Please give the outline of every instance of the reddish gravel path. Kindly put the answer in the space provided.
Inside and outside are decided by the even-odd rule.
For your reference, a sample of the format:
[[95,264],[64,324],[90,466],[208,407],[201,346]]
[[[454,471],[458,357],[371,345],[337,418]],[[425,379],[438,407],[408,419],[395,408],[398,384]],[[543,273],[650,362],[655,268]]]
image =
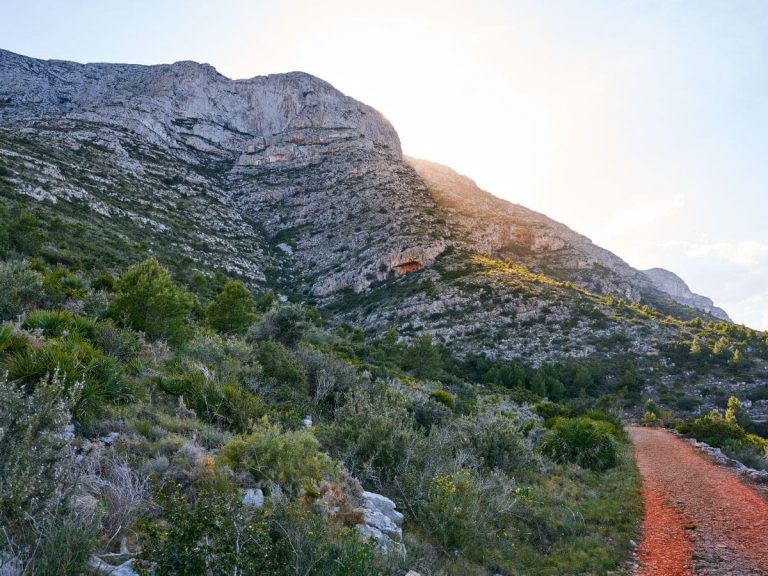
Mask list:
[[643,481],[643,495],[645,506],[643,537],[638,550],[638,567],[634,576],[686,576],[691,575],[722,576],[753,576],[768,575],[768,501],[726,469],[709,461],[686,442],[663,430],[630,427],[629,432],[635,447],[635,456]]

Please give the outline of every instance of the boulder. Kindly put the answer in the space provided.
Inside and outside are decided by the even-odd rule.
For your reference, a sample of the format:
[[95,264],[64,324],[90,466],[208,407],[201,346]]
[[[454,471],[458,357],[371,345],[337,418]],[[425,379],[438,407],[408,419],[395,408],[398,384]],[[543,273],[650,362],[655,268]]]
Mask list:
[[261,488],[250,488],[245,491],[242,500],[242,504],[247,507],[252,507],[258,509],[264,506],[264,496],[263,492]]
[[371,492],[365,491],[362,494],[364,502],[364,506],[366,509],[379,511],[386,516],[396,524],[401,525],[404,518],[402,514],[395,509],[396,507],[395,503],[390,499],[382,495]]

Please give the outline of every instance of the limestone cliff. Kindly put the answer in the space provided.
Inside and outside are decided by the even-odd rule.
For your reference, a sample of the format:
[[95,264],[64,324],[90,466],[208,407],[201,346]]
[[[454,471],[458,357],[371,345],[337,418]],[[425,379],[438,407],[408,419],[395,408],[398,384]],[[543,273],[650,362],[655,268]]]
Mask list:
[[[247,280],[256,289],[272,287],[295,298],[311,301],[336,316],[375,331],[395,322],[408,334],[426,330],[461,349],[543,361],[549,358],[589,356],[599,350],[598,340],[634,342],[629,348],[656,354],[659,344],[641,337],[636,320],[622,319],[599,298],[605,294],[685,319],[698,315],[724,317],[709,300],[690,296],[628,266],[623,260],[561,224],[526,208],[498,199],[447,167],[403,157],[396,131],[381,114],[310,75],[296,72],[238,80],[227,79],[210,66],[188,62],[154,66],[41,61],[0,50],[0,161],[3,196],[54,207],[58,217],[100,228],[117,245],[206,269],[217,268]],[[673,338],[672,327],[659,330]]]
[[652,268],[642,272],[649,277],[656,287],[667,294],[679,303],[696,308],[722,320],[731,321],[728,315],[723,309],[716,307],[710,298],[693,293],[683,279],[674,273],[664,269],[658,268]]

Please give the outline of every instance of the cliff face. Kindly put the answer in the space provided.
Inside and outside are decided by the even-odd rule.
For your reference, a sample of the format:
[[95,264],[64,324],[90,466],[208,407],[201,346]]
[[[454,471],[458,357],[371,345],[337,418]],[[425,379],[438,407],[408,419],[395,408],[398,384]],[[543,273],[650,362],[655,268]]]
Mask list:
[[[653,277],[636,270],[585,237],[543,215],[496,198],[447,167],[403,157],[396,132],[380,113],[340,93],[325,82],[301,72],[230,81],[207,65],[185,62],[155,66],[91,64],[36,60],[0,50],[0,161],[9,175],[5,179],[14,197],[54,205],[70,218],[86,219],[169,259],[184,255],[193,266],[217,267],[246,278],[254,287],[274,286],[283,292],[315,303],[374,330],[393,322],[413,331],[426,330],[467,349],[511,356],[535,353],[539,361],[560,356],[588,356],[597,349],[588,336],[640,338],[633,328],[599,311],[599,328],[588,318],[604,294],[650,305],[683,318],[720,312],[710,301],[673,294]],[[643,343],[644,351],[653,353],[654,345]]]
[[58,61],[41,61],[0,50],[0,73],[3,79],[0,95],[4,102],[0,115],[6,122],[43,117],[60,117],[107,124],[134,131],[149,142],[185,155],[191,150],[233,158],[236,165],[259,165],[274,162],[300,162],[315,159],[324,153],[333,153],[341,147],[386,148],[395,156],[401,155],[398,136],[393,128],[377,111],[342,94],[324,81],[304,73],[279,74],[243,80],[231,80],[221,75],[212,66],[190,62],[179,62],[169,65],[146,66],[113,64],[82,64]]
[[730,322],[731,320],[728,315],[723,309],[716,307],[710,298],[693,293],[683,279],[678,276],[674,273],[664,269],[658,268],[653,268],[642,272],[654,283],[658,289],[667,294],[679,303],[701,310],[719,319]]

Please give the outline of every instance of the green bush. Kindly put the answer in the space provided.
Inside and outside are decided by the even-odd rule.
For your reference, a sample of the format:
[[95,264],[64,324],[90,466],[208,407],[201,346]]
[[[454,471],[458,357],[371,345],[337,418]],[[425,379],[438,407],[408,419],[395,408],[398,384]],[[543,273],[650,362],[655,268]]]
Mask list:
[[85,295],[86,289],[85,282],[82,278],[65,268],[58,267],[53,270],[45,274],[43,278],[43,286],[46,293],[54,302],[60,302],[67,298],[81,298]]
[[405,350],[402,356],[402,365],[403,369],[413,371],[417,377],[425,379],[435,378],[440,374],[442,363],[441,353],[439,347],[433,344],[433,340],[431,334],[425,333],[416,338]]
[[481,476],[468,470],[459,471],[438,474],[432,478],[428,486],[425,502],[417,510],[418,519],[441,549],[448,554],[462,553],[472,559],[480,560],[491,550],[510,547],[515,537],[516,516],[522,516],[523,500],[510,479],[502,475]]
[[172,342],[177,343],[184,339],[188,331],[186,320],[193,308],[195,299],[189,292],[176,286],[166,268],[162,267],[156,259],[151,258],[129,268],[118,280],[116,286],[118,293],[109,310],[110,316],[119,322],[123,322],[134,329],[142,331],[151,339],[165,338]]
[[534,407],[534,412],[545,420],[546,424],[554,423],[554,420],[559,417],[563,417],[568,418],[573,416],[573,410],[568,407],[561,404],[545,401],[537,403]]
[[25,210],[21,210],[16,216],[9,221],[6,227],[11,248],[19,253],[27,255],[38,255],[45,240],[45,235],[40,227],[40,223],[34,215]]
[[140,574],[162,576],[198,576],[204,574],[219,576],[254,574],[277,574],[281,572],[284,552],[273,534],[269,516],[265,511],[243,506],[239,495],[232,485],[221,488],[206,486],[196,494],[185,494],[176,486],[161,492],[162,521],[147,524],[140,555],[143,564],[154,565],[154,569],[141,569]]
[[454,404],[454,398],[452,394],[445,390],[435,390],[430,393],[429,398],[449,408],[453,408]]
[[744,440],[747,435],[746,431],[741,427],[735,419],[727,419],[718,409],[714,409],[707,414],[701,417],[689,420],[679,424],[677,428],[679,432],[715,447],[720,447],[724,445],[728,442],[736,442]]
[[91,319],[74,315],[68,311],[58,310],[36,310],[29,313],[22,324],[22,327],[28,330],[40,330],[46,337],[60,337],[72,333],[80,334],[84,337],[89,338],[93,336],[96,326],[96,322]]
[[374,542],[366,541],[352,528],[339,525],[332,521],[326,521],[319,515],[298,504],[291,504],[279,508],[275,514],[275,522],[280,528],[280,533],[285,546],[291,553],[285,556],[283,571],[274,573],[278,576],[302,574],[321,576],[399,576],[405,573],[405,560],[396,551],[388,555],[377,550]]
[[145,346],[145,342],[141,334],[128,328],[122,328],[117,326],[111,319],[96,322],[92,333],[89,337],[90,341],[101,349],[107,355],[118,359],[124,362],[135,358],[141,353]]
[[94,278],[91,282],[91,287],[94,291],[111,292],[115,291],[116,283],[115,279],[112,275],[105,273],[101,273]]
[[65,378],[69,386],[80,383],[73,412],[77,421],[84,421],[92,418],[107,404],[113,404],[128,401],[131,397],[131,389],[124,380],[121,367],[115,359],[107,357],[93,346],[76,336],[48,341],[43,347],[23,351],[12,355],[5,364],[10,378],[32,385],[38,380],[58,372]]
[[245,432],[259,419],[265,414],[266,409],[261,399],[235,380],[220,380],[215,373],[199,363],[193,363],[182,368],[180,373],[173,373],[158,380],[161,389],[174,396],[183,396],[188,406],[195,410],[196,414],[206,421],[224,426],[232,432]]
[[326,413],[331,412],[339,405],[345,393],[350,390],[360,382],[360,378],[354,368],[347,363],[332,356],[315,350],[299,349],[296,353],[296,357],[301,366],[306,377],[308,392],[315,406],[321,409]]
[[322,479],[336,476],[335,466],[328,456],[320,451],[319,442],[309,430],[281,431],[279,427],[263,420],[248,434],[235,437],[222,448],[221,460],[235,470],[249,472],[256,480],[270,482],[280,486],[293,494],[299,493],[300,489],[312,487]]
[[0,354],[5,354],[21,352],[29,348],[29,340],[26,334],[17,330],[13,324],[8,323],[0,325]]
[[417,426],[429,432],[434,427],[439,427],[443,425],[453,416],[453,411],[443,404],[427,398],[426,400],[413,402],[409,408],[413,415]]
[[618,464],[619,448],[614,425],[603,421],[596,421],[587,417],[576,418],[558,418],[550,430],[543,438],[541,444],[541,449],[543,453],[556,461],[574,463],[584,468],[600,471],[608,469]]
[[24,574],[38,574],[47,576],[83,574],[98,532],[98,517],[77,511],[72,505],[80,487],[74,449],[64,431],[71,421],[71,411],[76,404],[77,387],[67,385],[59,375],[38,380],[29,392],[4,379],[0,380],[0,524],[3,528],[3,539],[0,543],[0,556],[7,552],[17,557],[28,569]]
[[249,340],[269,340],[277,342],[289,347],[295,346],[301,339],[308,326],[307,310],[300,304],[286,304],[281,306],[273,307],[263,315],[262,321],[253,326],[249,332]]
[[230,280],[226,282],[223,289],[206,308],[206,315],[209,325],[217,331],[228,334],[244,334],[252,323],[256,320],[255,305],[252,294],[242,282]]
[[341,460],[349,471],[362,480],[369,481],[378,487],[389,485],[400,472],[413,448],[423,442],[423,437],[416,429],[416,423],[408,409],[408,399],[383,387],[373,387],[372,389],[351,391],[337,410],[331,423],[319,427],[318,433],[324,446],[336,457]]
[[42,276],[30,269],[26,263],[22,262],[0,263],[0,320],[14,320],[26,310],[38,307],[44,303],[46,298],[42,284]]
[[520,423],[508,416],[501,414],[486,414],[475,417],[464,417],[454,423],[455,432],[453,436],[463,441],[457,448],[457,452],[462,449],[474,455],[486,471],[498,470],[518,476],[524,476],[540,468],[540,463],[524,433],[528,427],[528,423]]
[[258,344],[256,350],[256,358],[259,364],[263,369],[263,376],[270,380],[271,385],[269,391],[274,400],[281,401],[292,401],[301,406],[308,401],[309,389],[306,377],[301,365],[291,355],[284,345],[279,342],[263,341]]

